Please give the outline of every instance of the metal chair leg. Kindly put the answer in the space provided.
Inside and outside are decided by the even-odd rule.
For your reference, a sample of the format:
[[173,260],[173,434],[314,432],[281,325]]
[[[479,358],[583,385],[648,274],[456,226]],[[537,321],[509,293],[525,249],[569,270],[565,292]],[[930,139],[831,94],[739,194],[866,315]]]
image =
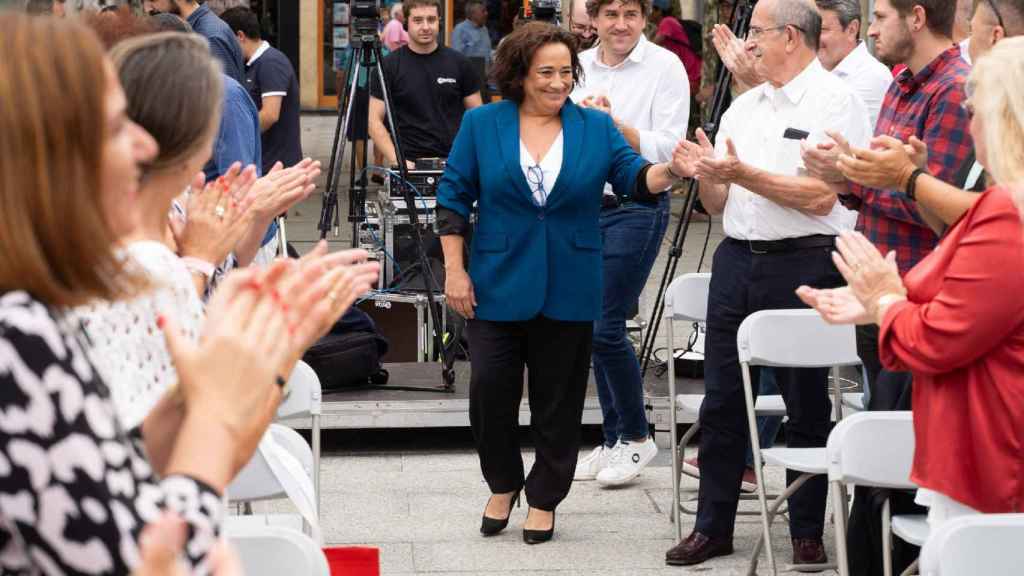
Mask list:
[[[754,462],[755,475],[758,483],[757,490],[761,510],[763,537],[768,560],[773,575],[777,576],[777,572],[771,540],[770,525],[765,482],[762,466],[762,461],[756,424],[755,407],[751,381],[749,364],[743,362],[741,366],[750,441]],[[756,572],[757,551],[752,558],[752,567]]]
[[893,548],[891,525],[891,511],[889,497],[883,502],[882,517],[882,543],[883,571],[884,576],[892,576],[892,546]]
[[678,512],[680,503],[679,491],[680,483],[680,463],[676,455],[678,445],[675,364],[673,354],[674,333],[672,316],[673,311],[670,303],[666,308],[665,313],[667,319],[666,326],[666,334],[669,352],[668,359],[668,374],[670,409],[670,432],[672,459],[672,518],[675,529],[677,542],[682,540],[682,527]]
[[838,570],[839,576],[849,576],[849,562],[846,536],[847,536],[848,519],[846,511],[847,505],[845,494],[845,488],[842,482],[833,482],[832,498],[833,500],[833,516],[835,520],[835,534]]

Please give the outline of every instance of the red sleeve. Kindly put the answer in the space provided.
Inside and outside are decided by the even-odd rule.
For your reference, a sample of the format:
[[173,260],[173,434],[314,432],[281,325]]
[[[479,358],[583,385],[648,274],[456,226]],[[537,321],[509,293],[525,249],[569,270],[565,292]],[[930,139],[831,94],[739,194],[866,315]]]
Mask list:
[[967,228],[956,245],[944,245],[937,250],[956,250],[942,277],[938,276],[925,280],[942,284],[936,296],[928,302],[901,302],[890,306],[882,323],[879,339],[879,353],[882,363],[887,369],[932,374],[946,373],[967,365],[986,355],[1024,321],[1024,299],[1014,296],[1024,293],[1024,269],[1017,265],[1024,260],[1024,237],[1019,216],[1007,191],[993,190],[977,203],[963,223]]

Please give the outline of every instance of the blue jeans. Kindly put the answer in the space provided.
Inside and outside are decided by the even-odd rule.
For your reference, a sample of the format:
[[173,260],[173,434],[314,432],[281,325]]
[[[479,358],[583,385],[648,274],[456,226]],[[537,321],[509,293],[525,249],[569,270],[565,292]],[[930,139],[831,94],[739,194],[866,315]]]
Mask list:
[[[757,421],[757,426],[760,448],[765,449],[771,448],[774,444],[783,421],[783,416],[758,416]],[[760,367],[759,395],[779,395],[780,391],[776,380],[774,368],[766,367]],[[746,461],[748,468],[753,468],[754,464],[752,452],[748,442]]]
[[636,315],[635,306],[657,257],[667,226],[669,214],[669,198],[665,194],[655,203],[628,202],[618,207],[602,210],[600,219],[603,241],[603,317],[595,322],[592,358],[599,399],[603,414],[603,428],[606,446],[614,446],[620,438],[635,440],[648,437],[649,429],[644,406],[643,387],[638,359],[626,333],[626,320]]

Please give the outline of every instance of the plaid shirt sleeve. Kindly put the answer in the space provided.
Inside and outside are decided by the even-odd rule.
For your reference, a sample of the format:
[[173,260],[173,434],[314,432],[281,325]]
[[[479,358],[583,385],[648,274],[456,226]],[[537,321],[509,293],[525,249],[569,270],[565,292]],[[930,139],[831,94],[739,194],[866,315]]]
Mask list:
[[[963,164],[973,148],[973,143],[969,133],[970,120],[962,105],[965,98],[963,87],[960,83],[950,83],[935,91],[921,138],[928,147],[928,172],[943,181],[954,182],[957,171]],[[903,191],[867,189],[851,185],[851,193],[872,204],[888,218],[924,226],[925,224],[918,211],[916,202],[908,198]],[[902,141],[907,141],[912,134],[894,134]]]

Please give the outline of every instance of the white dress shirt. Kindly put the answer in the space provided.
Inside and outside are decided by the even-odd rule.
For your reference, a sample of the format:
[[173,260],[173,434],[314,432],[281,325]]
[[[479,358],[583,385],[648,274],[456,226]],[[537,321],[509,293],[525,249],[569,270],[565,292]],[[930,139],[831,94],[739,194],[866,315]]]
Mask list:
[[638,43],[627,58],[617,66],[607,66],[599,60],[600,45],[582,52],[579,57],[585,76],[571,94],[572,101],[578,103],[589,96],[606,96],[610,103],[612,116],[639,131],[640,153],[646,160],[657,163],[670,160],[677,142],[686,135],[690,110],[690,93],[687,73],[678,56],[641,36]]
[[[538,164],[530,154],[526,145],[520,138],[520,163],[524,176],[533,195],[535,203],[539,206],[545,206],[549,195],[554,186],[560,172],[564,154],[563,131],[559,131],[558,135],[547,152]],[[531,176],[531,170],[539,170],[543,175],[538,184],[537,178]]]
[[871,128],[875,127],[885,95],[893,80],[893,75],[887,67],[870,54],[866,43],[862,42],[833,69],[832,73],[844,80],[862,100],[867,109]]
[[[732,139],[740,160],[749,165],[777,175],[806,176],[800,152],[800,140],[782,138],[788,127],[808,133],[807,143],[811,145],[830,140],[824,131],[829,130],[841,133],[855,146],[866,146],[872,134],[864,104],[847,84],[823,68],[816,58],[795,78],[783,87],[777,89],[766,83],[752,89],[739,96],[723,116],[716,142],[716,156],[722,158],[726,153],[726,139]],[[729,189],[723,220],[724,231],[728,237],[741,240],[775,240],[819,234],[835,235],[844,230],[851,230],[856,220],[856,213],[846,209],[837,202],[828,216],[816,216],[777,204],[734,183]]]

